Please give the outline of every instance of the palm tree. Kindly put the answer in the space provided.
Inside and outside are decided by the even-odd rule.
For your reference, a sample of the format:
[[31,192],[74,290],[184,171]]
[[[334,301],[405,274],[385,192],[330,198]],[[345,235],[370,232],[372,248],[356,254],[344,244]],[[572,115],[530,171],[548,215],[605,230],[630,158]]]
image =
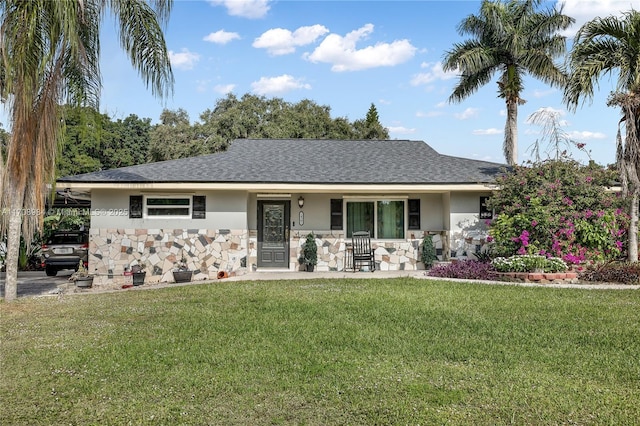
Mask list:
[[1,205],[4,213],[0,225],[7,238],[5,301],[11,301],[17,297],[17,259],[21,232],[28,244],[35,230],[41,228],[46,194],[46,184],[54,182],[55,160],[64,129],[61,104],[66,103],[98,107],[101,86],[99,63],[99,41],[100,25],[104,15],[109,12],[118,24],[121,45],[153,94],[161,97],[169,94],[173,86],[173,76],[161,26],[168,18],[173,0],[157,0],[150,3],[143,0],[3,0],[0,5],[0,99],[7,104],[11,123],[11,136],[6,152],[6,161],[0,164],[2,198]]
[[[630,197],[630,216],[628,261],[638,262],[638,204],[640,192],[640,181],[638,168],[640,167],[640,12],[631,9],[620,18],[613,16],[595,19],[584,24],[577,33],[570,57],[570,77],[565,90],[565,103],[575,110],[580,100],[593,99],[594,89],[602,75],[617,75],[616,91],[608,98],[608,105],[622,108],[622,116],[618,129],[617,165],[620,173],[624,195]],[[621,137],[620,124],[624,124],[626,128],[626,138]]]
[[566,80],[566,75],[553,61],[566,52],[566,38],[557,33],[573,24],[574,19],[562,14],[562,10],[550,9],[538,11],[541,0],[483,0],[478,15],[470,15],[459,24],[458,30],[461,35],[470,34],[472,38],[461,43],[455,43],[453,49],[446,53],[443,65],[445,71],[460,71],[460,78],[449,99],[450,102],[460,102],[489,82],[495,73],[500,73],[498,81],[498,96],[505,99],[507,111],[503,149],[506,161],[511,165],[517,164],[517,118],[518,106],[526,102],[520,97],[524,88],[523,79],[527,73],[552,86],[562,86]]

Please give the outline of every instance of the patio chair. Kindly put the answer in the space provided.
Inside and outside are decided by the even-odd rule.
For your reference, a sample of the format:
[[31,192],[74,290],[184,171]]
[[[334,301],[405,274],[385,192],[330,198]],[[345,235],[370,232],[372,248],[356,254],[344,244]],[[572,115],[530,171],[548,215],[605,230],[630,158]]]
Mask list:
[[369,271],[373,272],[375,269],[375,264],[374,253],[371,247],[370,236],[369,231],[361,231],[352,233],[352,249],[353,271],[359,270],[359,265],[368,264]]

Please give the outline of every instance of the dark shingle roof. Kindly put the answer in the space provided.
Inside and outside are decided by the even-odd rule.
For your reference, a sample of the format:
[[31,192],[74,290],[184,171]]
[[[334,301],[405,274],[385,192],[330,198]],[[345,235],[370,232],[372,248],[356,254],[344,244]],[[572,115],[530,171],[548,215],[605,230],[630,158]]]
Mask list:
[[58,182],[132,183],[175,182],[251,183],[405,184],[456,183],[478,183],[491,182],[507,165],[442,155],[422,141],[394,140],[375,140],[239,139],[234,141],[226,152],[195,157],[133,166],[61,178]]

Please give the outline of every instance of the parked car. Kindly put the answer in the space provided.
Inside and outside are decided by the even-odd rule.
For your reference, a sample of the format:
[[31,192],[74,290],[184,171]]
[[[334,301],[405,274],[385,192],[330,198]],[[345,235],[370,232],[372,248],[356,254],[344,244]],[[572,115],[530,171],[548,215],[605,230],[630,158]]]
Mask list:
[[84,231],[56,231],[52,235],[42,246],[42,264],[48,277],[57,275],[58,271],[65,269],[73,269],[77,272],[80,260],[86,267],[88,258],[88,233]]

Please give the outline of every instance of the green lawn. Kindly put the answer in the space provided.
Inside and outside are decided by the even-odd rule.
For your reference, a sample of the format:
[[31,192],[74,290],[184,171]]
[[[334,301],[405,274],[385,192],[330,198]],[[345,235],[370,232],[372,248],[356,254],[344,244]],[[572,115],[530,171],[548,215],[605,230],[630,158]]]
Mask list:
[[0,303],[1,331],[0,423],[13,425],[104,424],[305,424],[309,425],[372,424],[637,424],[640,414],[640,292],[635,290],[609,291],[541,288],[439,282],[406,278],[393,279],[226,282],[151,290],[24,300],[11,304]]

